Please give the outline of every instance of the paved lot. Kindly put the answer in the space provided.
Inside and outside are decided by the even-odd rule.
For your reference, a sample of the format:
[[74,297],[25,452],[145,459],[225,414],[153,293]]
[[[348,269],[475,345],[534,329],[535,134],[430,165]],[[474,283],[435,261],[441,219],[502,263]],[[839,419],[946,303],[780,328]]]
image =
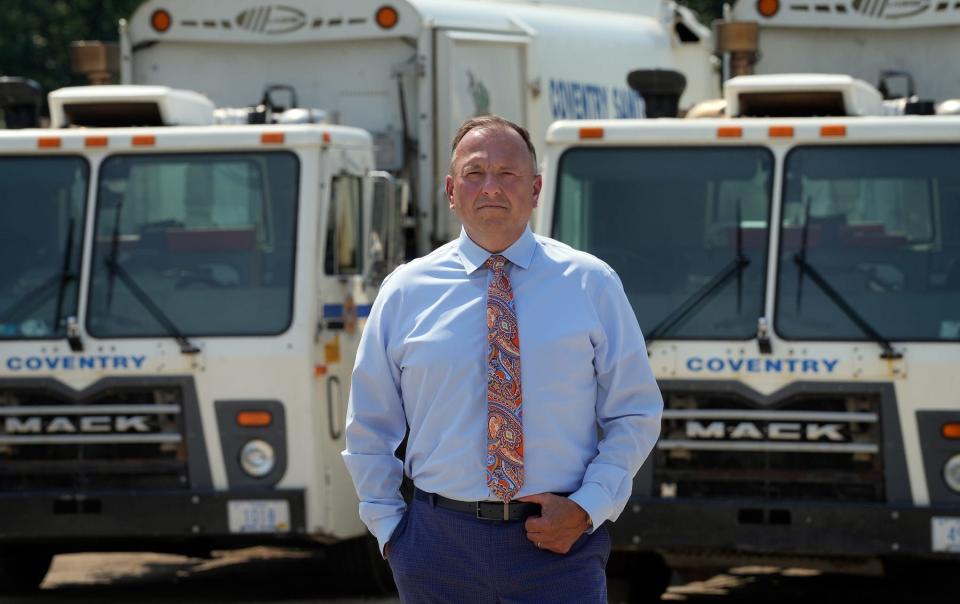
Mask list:
[[[158,554],[79,554],[58,556],[39,593],[35,595],[4,599],[8,604],[167,603],[250,603],[279,602],[294,604],[323,601],[344,604],[397,604],[397,598],[373,595],[324,571],[322,554],[264,548],[253,548],[236,552],[219,552],[210,560]],[[700,604],[813,604],[852,603],[890,604],[903,602],[913,604],[946,604],[956,602],[956,592],[948,593],[947,579],[938,585],[929,578],[893,582],[880,577],[839,575],[796,569],[755,566],[737,568],[695,579],[679,577],[664,597],[664,601]]]

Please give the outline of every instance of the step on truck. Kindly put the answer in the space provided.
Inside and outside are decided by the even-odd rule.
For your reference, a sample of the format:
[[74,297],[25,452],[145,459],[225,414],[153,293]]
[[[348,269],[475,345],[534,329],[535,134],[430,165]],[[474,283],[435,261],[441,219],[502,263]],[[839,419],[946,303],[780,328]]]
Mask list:
[[[847,76],[782,76],[733,77],[726,86],[727,118],[559,122],[547,132],[546,176],[536,229],[605,259],[619,274],[643,331],[665,404],[660,441],[634,481],[633,497],[612,530],[615,550],[637,552],[638,562],[629,567],[646,597],[666,586],[669,566],[786,564],[865,572],[912,563],[960,562],[960,297],[960,117],[893,114],[905,104],[885,101],[875,88]],[[811,106],[831,117],[803,117]],[[652,552],[661,565],[648,563]]]
[[[383,251],[394,187],[391,176],[374,171],[374,140],[361,129],[325,124],[214,125],[214,105],[200,94],[159,87],[106,86],[63,89],[49,95],[53,129],[0,130],[0,470],[0,593],[28,589],[40,584],[54,554],[77,551],[164,551],[203,554],[213,549],[258,544],[341,544],[344,567],[369,577],[364,560],[366,530],[358,518],[355,492],[340,458],[350,374],[361,326],[384,269]],[[304,115],[276,116],[278,121],[304,121]]]
[[202,92],[220,106],[241,106],[253,102],[271,85],[287,85],[296,93],[296,100],[278,91],[272,98],[277,103],[323,108],[331,121],[365,129],[374,135],[377,168],[391,173],[410,191],[404,211],[405,256],[422,255],[457,236],[460,228],[443,193],[443,177],[448,170],[451,140],[463,120],[491,112],[526,126],[540,152],[547,126],[556,119],[631,118],[644,116],[644,100],[626,84],[627,72],[637,69],[668,69],[683,72],[689,85],[681,103],[684,107],[719,94],[719,80],[710,59],[713,50],[712,33],[687,9],[670,0],[550,0],[546,1],[516,0],[288,0],[279,4],[255,0],[148,0],[119,28],[121,83],[169,86]]

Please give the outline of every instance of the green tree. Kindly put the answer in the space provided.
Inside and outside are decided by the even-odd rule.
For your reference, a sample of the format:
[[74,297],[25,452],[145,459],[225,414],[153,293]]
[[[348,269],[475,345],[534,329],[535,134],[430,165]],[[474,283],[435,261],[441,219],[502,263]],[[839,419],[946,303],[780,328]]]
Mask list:
[[70,42],[78,40],[118,41],[118,19],[129,17],[142,0],[3,0],[0,16],[0,75],[26,77],[36,80],[47,92],[60,87],[85,83],[84,78],[70,72]]
[[721,19],[723,3],[728,3],[733,4],[733,0],[679,0],[679,3],[695,11],[698,15],[701,22],[709,27],[715,19]]

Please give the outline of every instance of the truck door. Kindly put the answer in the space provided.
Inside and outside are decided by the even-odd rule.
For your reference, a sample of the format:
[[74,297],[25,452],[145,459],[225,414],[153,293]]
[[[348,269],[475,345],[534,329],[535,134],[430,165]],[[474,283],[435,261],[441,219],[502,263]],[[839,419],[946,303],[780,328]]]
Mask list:
[[[461,123],[472,117],[488,114],[496,114],[521,124],[528,123],[526,82],[527,78],[527,55],[530,38],[525,36],[494,34],[439,29],[436,34],[436,136],[435,173],[439,184],[448,171],[451,141]],[[445,203],[438,203],[437,232],[455,235],[456,219],[451,213],[443,210]]]

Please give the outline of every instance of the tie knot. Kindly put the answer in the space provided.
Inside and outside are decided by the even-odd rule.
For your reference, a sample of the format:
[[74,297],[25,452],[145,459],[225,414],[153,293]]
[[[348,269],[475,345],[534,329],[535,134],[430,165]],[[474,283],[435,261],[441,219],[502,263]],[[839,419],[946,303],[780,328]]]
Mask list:
[[497,254],[489,256],[484,265],[489,269],[495,272],[501,272],[508,261],[504,256]]

